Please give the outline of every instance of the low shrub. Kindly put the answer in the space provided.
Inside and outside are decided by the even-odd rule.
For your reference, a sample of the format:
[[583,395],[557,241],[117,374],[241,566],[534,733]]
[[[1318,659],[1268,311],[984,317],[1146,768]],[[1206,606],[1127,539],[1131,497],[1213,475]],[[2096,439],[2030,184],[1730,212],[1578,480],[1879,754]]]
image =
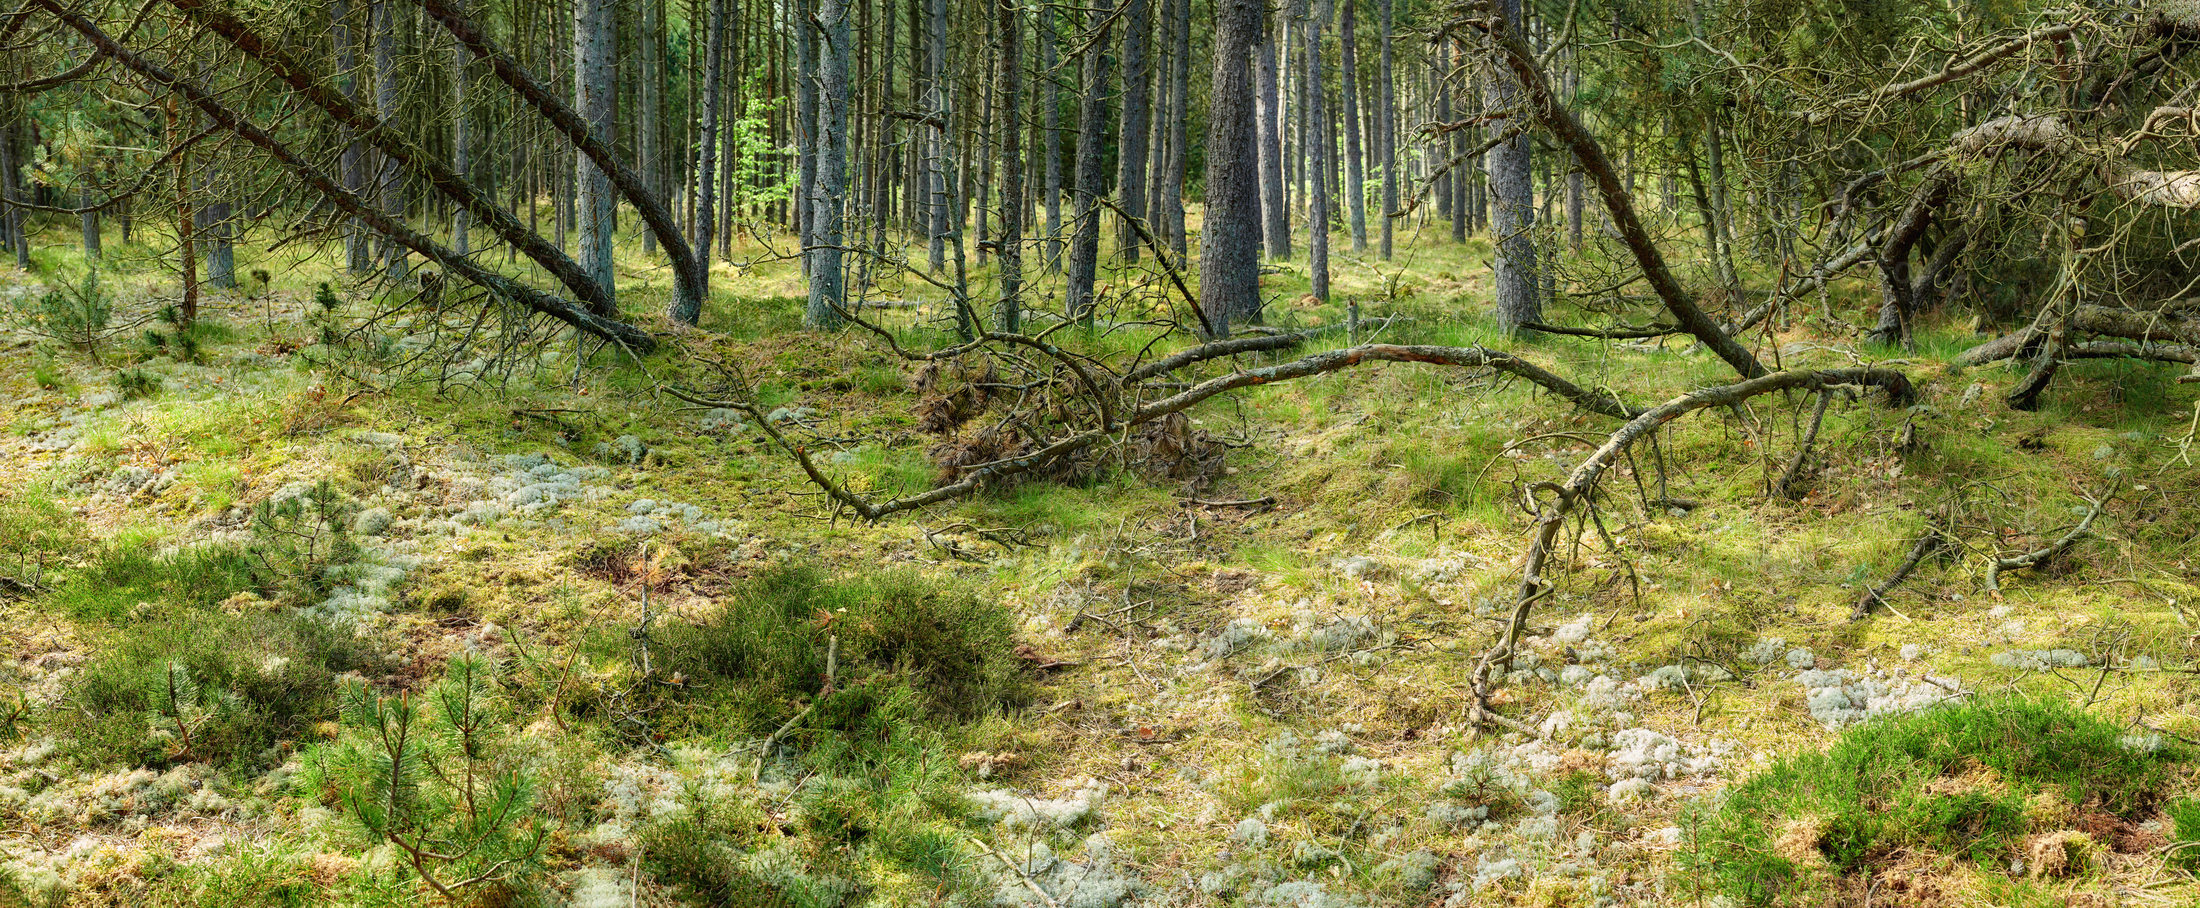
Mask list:
[[910,572],[889,572],[835,580],[810,567],[782,567],[746,581],[721,598],[721,611],[699,622],[667,626],[658,633],[658,670],[681,681],[685,719],[693,728],[724,729],[747,736],[766,736],[808,708],[810,727],[854,728],[898,687],[911,692],[923,718],[965,721],[1023,701],[1028,691],[1014,651],[1013,621],[1005,607],[965,591],[939,587]]
[[306,616],[259,614],[231,616],[216,612],[137,625],[69,679],[61,701],[47,714],[51,730],[68,758],[85,766],[162,766],[194,761],[245,769],[265,768],[281,761],[283,747],[337,716],[338,674],[373,666],[377,661],[372,644],[354,633]]
[[2164,795],[2172,768],[2186,757],[2180,750],[2129,746],[2120,727],[2070,706],[2011,697],[1971,700],[1853,726],[1827,750],[1790,757],[1738,785],[1687,818],[1693,846],[1682,851],[1683,870],[1695,881],[1747,906],[1819,904],[1825,886],[1842,876],[1863,873],[1904,853],[1933,852],[1988,868],[2006,867],[2030,834],[2056,832],[2072,813],[2097,812],[2132,820],[2155,807]]

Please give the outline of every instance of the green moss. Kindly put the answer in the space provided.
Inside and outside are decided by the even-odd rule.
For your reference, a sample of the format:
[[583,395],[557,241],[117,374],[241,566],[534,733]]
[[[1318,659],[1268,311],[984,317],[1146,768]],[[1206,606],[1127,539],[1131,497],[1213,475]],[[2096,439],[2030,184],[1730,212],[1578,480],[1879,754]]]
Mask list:
[[1836,875],[1867,872],[1878,863],[1906,851],[1928,850],[1993,868],[2009,858],[2028,829],[2028,801],[2038,795],[2132,819],[2158,802],[2182,751],[2142,751],[2124,747],[2120,727],[2059,703],[2000,697],[1943,706],[1854,726],[1827,750],[1790,757],[1730,789],[1725,797],[1693,812],[1688,819],[1693,847],[1682,851],[1683,867],[1696,883],[1748,905],[1817,904],[1822,869]]

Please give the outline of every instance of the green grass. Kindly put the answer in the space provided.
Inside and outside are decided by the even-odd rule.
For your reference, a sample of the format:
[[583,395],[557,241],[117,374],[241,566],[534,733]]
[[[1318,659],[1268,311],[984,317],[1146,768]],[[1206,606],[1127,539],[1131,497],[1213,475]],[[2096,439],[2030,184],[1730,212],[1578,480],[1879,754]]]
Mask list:
[[1830,748],[1781,760],[1688,817],[1691,845],[1682,852],[1682,868],[1700,885],[1746,905],[1814,905],[1828,877],[1862,873],[1904,852],[1923,850],[1993,868],[2005,864],[2029,832],[2042,832],[2038,798],[2051,798],[2061,811],[2096,811],[2132,819],[2154,806],[2184,754],[2180,749],[2146,752],[2124,747],[2121,727],[2060,703],[1997,696],[1869,722],[1846,731]]

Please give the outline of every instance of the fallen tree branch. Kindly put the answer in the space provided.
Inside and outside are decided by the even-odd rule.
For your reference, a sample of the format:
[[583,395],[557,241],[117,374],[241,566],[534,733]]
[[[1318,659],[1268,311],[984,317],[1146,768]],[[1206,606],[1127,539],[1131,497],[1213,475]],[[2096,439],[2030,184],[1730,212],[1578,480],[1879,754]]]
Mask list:
[[1637,441],[1673,421],[1700,409],[1734,407],[1756,396],[1788,390],[1825,390],[1844,385],[1861,385],[1885,390],[1892,405],[1907,405],[1915,393],[1905,373],[1883,368],[1851,368],[1816,371],[1788,371],[1772,373],[1733,384],[1701,389],[1640,412],[1612,434],[1571,472],[1564,483],[1539,482],[1529,490],[1538,524],[1527,555],[1514,613],[1498,640],[1481,658],[1473,673],[1469,720],[1478,725],[1493,723],[1519,729],[1520,723],[1497,714],[1492,708],[1494,671],[1507,670],[1535,603],[1554,594],[1556,587],[1544,576],[1566,521],[1579,509],[1591,505],[1598,480],[1615,459]]
[[2075,527],[2047,546],[2014,556],[1991,559],[1989,563],[1986,578],[1986,586],[1989,592],[1998,597],[2000,590],[1999,578],[2004,571],[2034,569],[2065,552],[2081,539],[2089,534],[2092,526],[2104,511],[2109,501],[2113,499],[2116,489],[2112,487],[2108,493],[2096,498],[2087,498],[2090,509]]
[[1908,578],[1927,557],[1945,547],[1949,541],[1946,529],[1939,522],[1929,522],[1926,530],[1913,545],[1905,559],[1885,581],[1867,590],[1855,603],[1850,617],[1852,621],[1865,619],[1879,606],[1886,604],[1885,597]]

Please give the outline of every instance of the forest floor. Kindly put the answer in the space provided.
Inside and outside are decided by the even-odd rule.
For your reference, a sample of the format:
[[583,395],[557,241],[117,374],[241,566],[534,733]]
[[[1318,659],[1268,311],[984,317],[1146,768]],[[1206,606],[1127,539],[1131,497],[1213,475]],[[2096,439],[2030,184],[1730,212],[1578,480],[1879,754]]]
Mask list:
[[[197,356],[161,355],[131,332],[94,357],[0,332],[0,502],[0,576],[39,560],[36,586],[0,594],[0,678],[22,693],[0,734],[0,898],[84,904],[414,904],[426,896],[403,844],[494,839],[449,817],[476,809],[465,745],[430,745],[440,784],[467,792],[376,827],[351,757],[377,746],[371,709],[337,709],[342,684],[385,695],[448,690],[454,659],[485,654],[496,678],[486,779],[517,770],[536,842],[507,867],[460,853],[442,880],[482,873],[468,896],[496,903],[609,904],[1451,905],[1482,904],[2196,904],[2173,811],[2197,776],[2179,754],[2200,736],[2200,575],[2190,545],[2200,528],[2199,391],[2165,366],[2074,362],[2032,414],[1999,403],[2017,372],[1948,364],[1979,336],[1966,324],[1932,323],[1913,352],[1870,347],[1820,317],[1751,340],[1787,365],[1900,364],[1920,382],[1916,407],[1836,402],[1796,498],[1772,497],[1814,400],[1776,397],[1674,424],[1610,481],[1600,523],[1569,531],[1557,592],[1538,608],[1499,703],[1539,733],[1475,733],[1466,722],[1468,676],[1509,610],[1532,521],[1519,497],[1534,482],[1559,479],[1614,426],[1520,382],[1394,363],[1261,387],[1194,411],[1191,428],[1227,454],[1173,478],[1102,464],[1066,482],[1032,481],[873,525],[833,515],[815,489],[735,413],[694,408],[656,390],[664,381],[711,387],[708,359],[738,364],[766,405],[854,487],[878,494],[925,489],[935,473],[913,415],[912,369],[870,336],[799,333],[799,277],[785,263],[718,272],[721,297],[703,329],[642,363],[601,354],[575,377],[569,344],[534,357],[499,386],[450,389],[339,377],[316,334],[315,265],[266,261],[270,281],[210,296]],[[1984,805],[2013,791],[2028,808],[2012,828],[1967,813],[1968,845],[1888,832],[1864,855],[1836,848],[1837,810],[1775,818],[1780,865],[1755,884],[1704,869],[1724,791],[1915,709],[1956,704],[2060,703],[2115,726],[2122,748],[2165,763],[2136,801],[2049,797],[1986,754],[1934,784]],[[771,660],[696,661],[720,612],[771,597],[786,564],[813,567],[827,585],[893,576],[1006,613],[1026,694],[949,719],[915,706],[826,732],[815,676],[752,680],[803,688],[742,723],[731,691]],[[1488,246],[1412,241],[1395,294],[1381,269],[1343,256],[1337,296],[1361,295],[1398,342],[1490,344],[1645,403],[1725,380],[1720,362],[1684,346],[1503,339],[1478,317]],[[2066,555],[1985,588],[1987,561],[2052,542],[2113,488],[2105,514]],[[1957,539],[1862,621],[1850,609],[1899,563],[1932,519]],[[1289,266],[1271,276],[1272,320],[1305,327],[1337,321]],[[124,266],[108,283],[119,313],[150,314],[158,275]],[[642,266],[620,272],[633,310],[654,311],[665,274]],[[943,678],[916,644],[865,671]],[[0,309],[45,293],[49,277],[0,273]],[[644,672],[649,658],[733,672],[712,680]],[[298,614],[348,629],[335,644],[281,621]],[[1854,314],[1870,289],[1839,286],[1825,307]],[[880,315],[905,331],[940,314],[923,306]],[[823,608],[784,630],[795,641],[836,620]]]

